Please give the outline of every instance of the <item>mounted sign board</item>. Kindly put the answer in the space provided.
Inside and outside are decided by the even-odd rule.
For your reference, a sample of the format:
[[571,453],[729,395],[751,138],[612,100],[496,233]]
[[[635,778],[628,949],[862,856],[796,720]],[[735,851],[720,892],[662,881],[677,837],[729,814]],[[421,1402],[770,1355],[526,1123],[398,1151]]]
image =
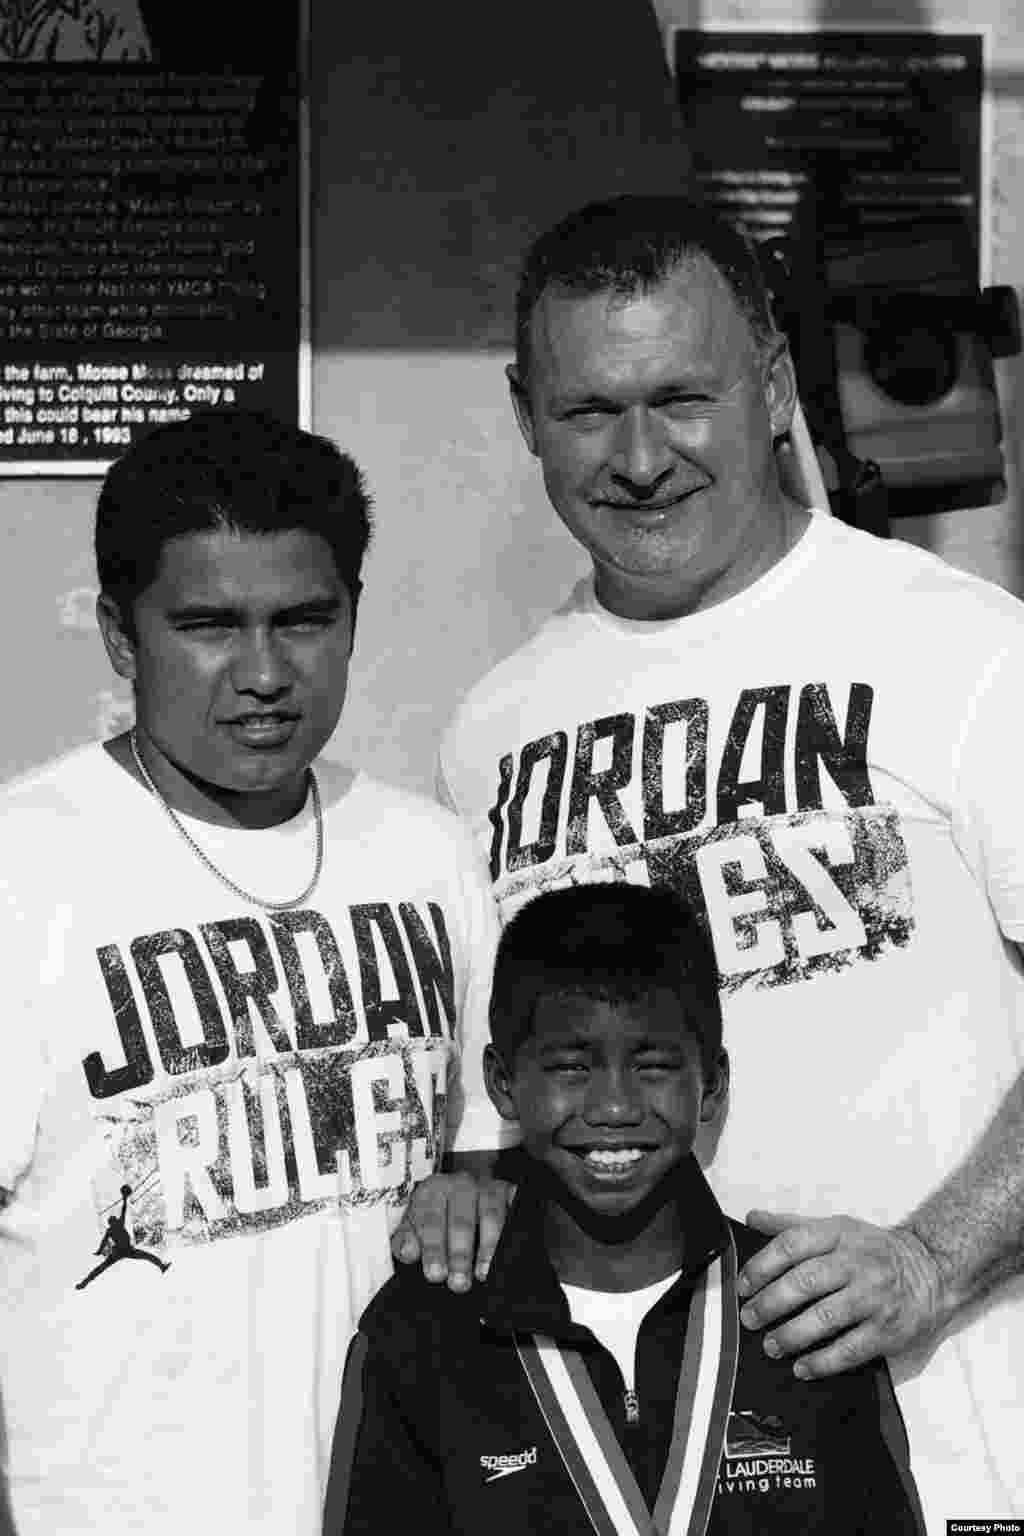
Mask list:
[[774,298],[793,353],[815,442],[830,442],[830,424],[841,418],[846,449],[879,467],[891,516],[987,504],[1006,495],[1000,411],[992,360],[1019,350],[1016,298],[1011,289],[984,288],[989,266],[987,35],[983,30],[892,27],[812,27],[795,30],[740,25],[707,30],[671,29],[667,47],[693,152],[695,177],[711,204],[760,242],[784,279]]
[[987,265],[987,211],[983,206],[988,129],[984,88],[984,33],[975,30],[944,31],[865,27],[850,32],[837,27],[790,31],[746,25],[720,29],[672,29],[668,47],[699,180],[711,201],[757,238],[786,233],[803,200],[813,194],[831,221],[854,221],[860,229],[904,227],[943,213],[963,217],[981,257],[981,282]]
[[0,471],[8,475],[99,475],[142,431],[202,407],[234,403],[268,409],[285,420],[309,425],[307,143],[304,90],[305,0],[261,8],[226,0],[210,18],[194,0],[41,0],[0,22]]

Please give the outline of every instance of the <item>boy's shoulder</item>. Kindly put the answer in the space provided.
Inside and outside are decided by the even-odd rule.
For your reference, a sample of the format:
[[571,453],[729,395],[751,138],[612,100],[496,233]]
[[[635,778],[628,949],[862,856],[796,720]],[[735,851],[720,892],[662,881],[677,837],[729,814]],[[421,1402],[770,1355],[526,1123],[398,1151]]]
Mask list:
[[430,1344],[441,1335],[476,1334],[479,1330],[482,1283],[474,1281],[469,1291],[452,1292],[445,1283],[427,1281],[419,1262],[397,1265],[393,1274],[365,1309],[359,1324],[360,1332],[373,1344],[386,1346],[389,1353],[401,1353],[418,1346]]
[[771,1240],[769,1236],[759,1232],[744,1223],[727,1216],[726,1219],[736,1246],[738,1265],[740,1269],[751,1257]]
[[[835,1375],[807,1380],[800,1384],[800,1389],[822,1400],[835,1399],[840,1410],[860,1401],[876,1405],[879,1395],[891,1390],[891,1379],[887,1363],[882,1357],[866,1362],[862,1365]],[[760,1371],[796,1382],[792,1375],[793,1359],[772,1359],[764,1354],[762,1343],[762,1331],[752,1332],[740,1327],[741,1358],[753,1362]],[[727,1218],[735,1242],[739,1269],[771,1240],[769,1236],[731,1218]]]

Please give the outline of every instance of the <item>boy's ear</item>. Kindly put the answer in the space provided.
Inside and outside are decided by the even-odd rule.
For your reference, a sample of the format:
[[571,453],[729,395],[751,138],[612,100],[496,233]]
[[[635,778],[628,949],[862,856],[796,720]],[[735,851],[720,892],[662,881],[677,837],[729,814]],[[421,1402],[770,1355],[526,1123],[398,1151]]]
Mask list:
[[700,1123],[709,1123],[716,1118],[724,1106],[728,1093],[730,1077],[730,1065],[728,1055],[724,1049],[720,1049],[710,1071],[706,1074],[700,1112]]
[[106,651],[114,671],[121,677],[134,682],[136,673],[135,643],[132,636],[125,627],[118,604],[108,594],[100,592],[96,604],[96,617]]
[[512,1088],[512,1076],[494,1045],[489,1044],[485,1047],[483,1061],[485,1083],[489,1097],[502,1118],[511,1121],[518,1121],[519,1115]]

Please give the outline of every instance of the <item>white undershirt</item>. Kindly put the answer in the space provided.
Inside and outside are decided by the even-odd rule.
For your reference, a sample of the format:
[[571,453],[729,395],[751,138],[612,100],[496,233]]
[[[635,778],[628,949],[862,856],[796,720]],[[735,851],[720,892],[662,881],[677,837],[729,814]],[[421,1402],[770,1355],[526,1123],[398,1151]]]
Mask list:
[[597,1291],[563,1283],[562,1288],[567,1298],[573,1322],[588,1328],[616,1359],[629,1392],[634,1388],[636,1342],[644,1317],[676,1281],[682,1271],[678,1271],[640,1290],[624,1292]]

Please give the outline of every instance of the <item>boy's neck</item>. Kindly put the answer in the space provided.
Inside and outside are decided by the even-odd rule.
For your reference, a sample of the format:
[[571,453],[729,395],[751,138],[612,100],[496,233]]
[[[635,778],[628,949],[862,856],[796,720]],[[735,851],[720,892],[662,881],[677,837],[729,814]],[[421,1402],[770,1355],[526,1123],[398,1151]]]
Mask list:
[[601,1230],[601,1223],[582,1224],[561,1204],[548,1197],[544,1217],[544,1232],[547,1251],[559,1281],[586,1289],[613,1292],[628,1292],[642,1289],[678,1272],[684,1263],[686,1243],[678,1200],[669,1195],[641,1229],[618,1241],[610,1229]]

